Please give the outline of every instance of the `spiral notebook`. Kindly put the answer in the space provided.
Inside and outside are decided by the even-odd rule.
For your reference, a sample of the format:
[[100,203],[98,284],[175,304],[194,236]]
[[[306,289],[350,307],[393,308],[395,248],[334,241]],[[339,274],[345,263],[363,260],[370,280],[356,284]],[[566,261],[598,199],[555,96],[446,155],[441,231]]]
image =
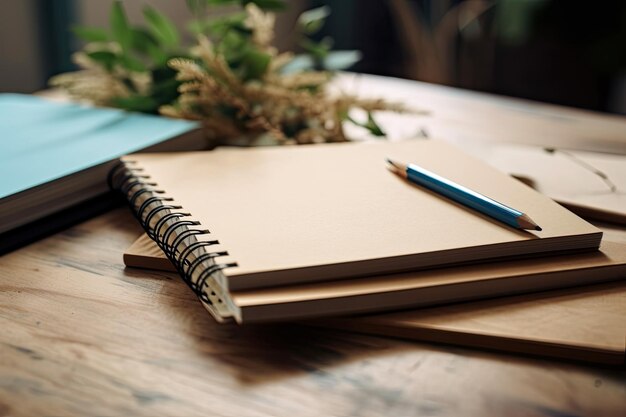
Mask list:
[[[229,293],[260,288],[333,281],[364,276],[431,268],[463,263],[598,249],[602,232],[547,198],[492,168],[439,141],[409,141],[392,143],[342,144],[279,148],[227,149],[206,153],[135,155],[123,159],[123,164],[111,173],[111,184],[125,195],[147,233],[161,248],[187,283],[216,317],[243,320],[242,313]],[[385,170],[384,157],[417,163],[432,171],[525,212],[544,228],[541,233],[516,230],[405,182]]]
[[[488,263],[487,268],[463,266],[445,269],[448,280],[428,280],[423,274],[415,273],[404,282],[404,288],[394,296],[395,301],[407,300],[406,293],[412,294],[413,306],[438,303],[431,295],[437,285],[444,285],[442,294],[449,296],[456,285],[460,285],[459,277],[471,278],[474,289],[476,281],[497,274],[499,278],[484,281],[483,290],[492,291],[506,289],[510,295],[519,289],[499,285],[493,286],[488,282],[518,282],[525,276],[526,283],[539,273],[544,273],[544,285],[578,285],[572,288],[501,297],[493,299],[449,304],[374,315],[332,317],[304,322],[313,326],[338,328],[351,331],[424,341],[475,347],[609,364],[624,364],[626,356],[626,244],[604,241],[599,252],[541,258],[539,265],[532,259],[501,263],[500,267]],[[235,300],[262,300],[266,312],[270,310],[275,317],[294,317],[305,315],[343,315],[359,309],[363,302],[363,284],[367,284],[372,312],[381,304],[385,286],[393,291],[393,286],[388,285],[393,276],[380,276],[377,281],[355,280],[344,281],[344,293],[327,288],[325,297],[332,296],[339,299],[335,304],[342,307],[343,311],[330,311],[321,298],[316,310],[294,290],[289,299],[284,288],[276,288],[277,293],[270,297],[272,289],[234,293]],[[124,254],[125,263],[139,267],[170,271],[175,269],[157,245],[143,234]],[[557,281],[549,273],[550,269],[568,279]],[[258,319],[258,312],[244,313]],[[247,309],[248,305],[239,303],[239,308]],[[374,304],[370,299],[377,296],[379,300]],[[486,292],[481,295],[504,295]],[[507,275],[516,274],[513,281]]]

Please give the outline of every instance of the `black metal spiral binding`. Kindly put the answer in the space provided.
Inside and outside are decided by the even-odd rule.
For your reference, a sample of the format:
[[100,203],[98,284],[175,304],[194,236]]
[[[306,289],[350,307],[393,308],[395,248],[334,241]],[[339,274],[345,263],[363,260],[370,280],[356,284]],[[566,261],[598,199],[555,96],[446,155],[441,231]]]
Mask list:
[[212,245],[219,244],[219,240],[214,240],[212,241],[196,241],[189,245],[179,254],[179,258],[181,262],[181,264],[189,266],[190,262],[186,258],[191,254],[198,248],[202,246],[208,247]]
[[[161,211],[168,210],[177,210],[182,209],[182,206],[176,205],[171,205],[163,204],[158,206],[151,209],[145,217],[143,212],[147,209],[147,205],[141,208],[137,211],[137,215],[142,219],[142,225],[149,225],[153,217]],[[153,201],[170,201],[160,197]],[[168,213],[171,214],[179,214],[189,216],[191,213]],[[158,225],[161,220],[156,224]]]
[[[148,198],[141,204],[141,205],[137,211],[139,217],[143,219],[143,213],[148,206],[156,202],[173,201],[173,199],[172,198],[162,197],[153,196]],[[143,221],[142,225],[149,225],[149,220],[151,220],[147,218]]]
[[[202,270],[197,280],[193,280],[194,273],[205,261],[214,261],[219,257],[228,255],[226,251],[209,252],[208,247],[220,243],[216,240],[206,241],[195,241],[186,246],[182,245],[189,237],[210,234],[209,230],[195,228],[201,223],[193,220],[185,220],[181,218],[192,216],[188,213],[180,212],[182,206],[167,203],[174,201],[171,197],[161,196],[165,191],[154,189],[158,184],[148,181],[151,176],[140,173],[144,170],[134,166],[134,161],[125,161],[117,164],[109,173],[107,180],[109,187],[121,193],[128,202],[133,213],[150,238],[152,238],[176,268],[183,280],[203,302],[212,305],[216,302],[221,303],[222,299],[216,298],[216,292],[207,285],[208,279],[217,272],[227,268],[237,266],[237,263],[215,263]],[[165,212],[152,227],[151,224],[158,214]],[[150,195],[137,207],[140,196]],[[188,260],[192,253],[197,256],[192,261]],[[170,242],[174,232],[179,234]]]
[[[191,215],[188,213],[168,213],[158,220],[154,228],[145,227],[151,230],[150,237],[155,240],[162,236],[161,231],[162,227],[167,224],[168,221],[175,218],[186,217]],[[171,209],[178,209],[183,208],[180,206],[162,205],[151,211],[147,217],[146,216],[145,224],[149,224],[151,217],[160,211]]]
[[[163,194],[165,192],[161,190],[152,190],[144,188],[139,190],[132,194],[132,195],[128,200],[131,207],[135,207],[137,201],[139,197],[140,196],[144,194],[151,193]],[[160,199],[157,197],[149,197],[154,199],[154,201],[160,200],[161,201],[167,201],[167,199],[165,198]],[[172,200],[171,198],[170,201]]]
[[227,252],[213,252],[211,253],[205,253],[201,255],[192,262],[190,264],[186,271],[187,271],[188,274],[192,275],[200,264],[203,262],[207,260],[212,259],[218,256],[224,256],[228,254]]
[[199,226],[200,222],[196,221],[184,220],[180,220],[177,222],[173,223],[166,228],[161,240],[164,246],[168,252],[174,253],[171,249],[170,238],[177,229],[182,226]]
[[174,254],[180,254],[178,247],[181,244],[189,237],[195,235],[199,235],[208,234],[211,232],[207,229],[202,230],[198,229],[189,229],[180,233],[178,237],[174,240],[172,244],[170,245]]

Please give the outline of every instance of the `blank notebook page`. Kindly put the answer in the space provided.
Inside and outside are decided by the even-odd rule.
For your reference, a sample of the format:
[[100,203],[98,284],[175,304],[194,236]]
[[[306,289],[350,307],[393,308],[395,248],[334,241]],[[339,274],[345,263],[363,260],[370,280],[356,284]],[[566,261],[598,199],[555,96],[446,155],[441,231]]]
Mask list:
[[[601,235],[600,231],[546,197],[500,172],[442,142],[426,141],[387,142],[245,149],[222,149],[212,152],[194,152],[171,154],[139,154],[125,158],[137,162],[157,185],[212,232],[206,239],[218,239],[238,266],[224,270],[232,290],[299,281],[312,281],[411,269],[455,262],[550,251],[598,247]],[[385,157],[404,162],[412,162],[526,213],[544,228],[542,232],[528,232],[514,229],[401,179],[386,170]]]

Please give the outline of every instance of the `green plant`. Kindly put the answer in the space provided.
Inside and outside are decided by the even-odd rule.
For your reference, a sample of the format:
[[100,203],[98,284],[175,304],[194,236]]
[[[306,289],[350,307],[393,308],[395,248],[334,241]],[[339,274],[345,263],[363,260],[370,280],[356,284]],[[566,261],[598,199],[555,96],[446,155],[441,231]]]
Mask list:
[[169,19],[150,6],[146,6],[143,11],[146,26],[134,26],[129,23],[122,2],[113,2],[110,13],[108,30],[88,27],[73,27],[74,34],[86,42],[84,49],[74,55],[74,61],[83,70],[74,73],[62,74],[51,79],[51,84],[64,88],[74,97],[91,101],[99,105],[112,106],[134,111],[156,113],[161,105],[170,103],[178,97],[177,89],[180,83],[176,81],[174,71],[166,65],[168,60],[174,57],[185,56],[186,53],[180,42],[180,34]]
[[[51,84],[64,89],[74,98],[86,100],[98,105],[118,107],[124,109],[201,120],[207,127],[207,133],[217,140],[226,141],[236,138],[245,138],[249,141],[268,133],[277,141],[302,143],[346,140],[342,127],[343,121],[352,121],[380,137],[385,134],[373,119],[372,111],[388,109],[402,111],[403,107],[378,100],[362,100],[348,96],[330,97],[325,88],[334,71],[350,67],[360,59],[359,51],[331,51],[332,41],[329,37],[316,42],[311,37],[319,31],[330,11],[326,6],[304,12],[298,20],[293,33],[300,39],[301,54],[279,53],[272,44],[276,11],[285,10],[286,2],[282,0],[186,0],[193,17],[187,28],[197,39],[197,45],[188,46],[181,43],[181,35],[170,20],[154,8],[147,6],[143,9],[143,25],[130,25],[121,2],[113,2],[108,30],[84,27],[74,27],[75,34],[88,43],[73,57],[81,71],[59,75],[51,79]],[[356,107],[366,110],[368,117],[366,122],[360,124],[349,117],[349,110]]]

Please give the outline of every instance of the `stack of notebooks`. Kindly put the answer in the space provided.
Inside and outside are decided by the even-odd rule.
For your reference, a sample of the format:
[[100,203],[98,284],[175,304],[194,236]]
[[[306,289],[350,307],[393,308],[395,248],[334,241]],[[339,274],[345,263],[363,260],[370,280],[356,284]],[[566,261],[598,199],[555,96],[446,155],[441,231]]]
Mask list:
[[[306,320],[312,324],[418,339],[479,346],[605,362],[624,362],[626,286],[618,280],[626,277],[626,245],[602,241],[602,232],[544,195],[440,141],[385,142],[167,153],[165,151],[203,149],[206,145],[196,123],[71,104],[59,104],[28,96],[0,94],[0,252],[9,250],[100,211],[115,201],[108,192],[111,186],[126,199],[146,233],[124,255],[126,265],[177,271],[211,314],[220,322],[252,323],[266,321]],[[385,158],[413,163],[527,214],[544,229],[538,231],[513,228],[388,172]],[[131,153],[139,151],[158,151],[162,153]]]
[[[124,195],[146,232],[124,255],[127,266],[176,270],[210,313],[220,322],[235,321],[239,323],[315,319],[315,324],[421,339],[522,351],[606,362],[624,362],[624,308],[622,287],[603,295],[608,304],[592,313],[583,311],[595,302],[558,293],[551,294],[556,303],[547,305],[529,295],[494,300],[492,305],[466,301],[616,281],[626,277],[626,245],[602,241],[602,232],[556,203],[523,184],[439,141],[411,141],[390,143],[340,144],[280,148],[222,149],[212,152],[137,154],[127,157],[110,173],[110,183]],[[544,229],[529,231],[512,228],[430,191],[406,182],[385,169],[386,157],[414,163],[529,215]],[[589,328],[604,328],[615,337],[600,337],[592,331],[554,331],[568,326],[577,327],[576,315],[594,318]],[[499,318],[509,302],[521,326],[505,325]],[[375,316],[370,313],[402,309],[408,311]],[[444,307],[430,306],[466,302]]]

